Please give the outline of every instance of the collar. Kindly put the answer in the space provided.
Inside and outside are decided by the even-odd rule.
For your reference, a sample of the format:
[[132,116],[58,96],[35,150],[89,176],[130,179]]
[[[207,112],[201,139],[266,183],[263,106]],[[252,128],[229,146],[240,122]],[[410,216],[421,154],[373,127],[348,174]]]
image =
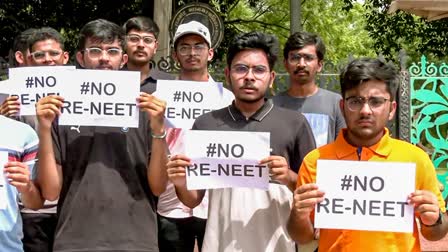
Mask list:
[[[346,140],[344,136],[347,130],[346,128],[341,130],[338,135],[334,143],[337,146],[336,151],[336,155],[338,159],[342,159],[345,157],[352,155],[357,152],[358,147],[350,145]],[[384,127],[384,134],[382,138],[381,138],[379,142],[369,147],[361,146],[370,150],[376,154],[380,156],[388,156],[392,150],[390,133],[388,128]]]
[[[262,107],[257,110],[249,119],[255,120],[261,122],[269,113],[273,109],[274,105],[271,99],[268,99],[264,98],[265,102]],[[232,104],[227,107],[227,109],[230,115],[234,121],[237,121],[242,120],[246,121],[248,120],[235,105],[235,101],[233,101]]]

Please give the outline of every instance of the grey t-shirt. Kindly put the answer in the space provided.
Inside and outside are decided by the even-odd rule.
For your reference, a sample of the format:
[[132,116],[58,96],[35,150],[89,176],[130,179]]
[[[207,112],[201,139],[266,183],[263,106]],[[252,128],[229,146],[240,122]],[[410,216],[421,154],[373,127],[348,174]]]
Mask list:
[[272,100],[276,106],[278,106],[298,111],[304,114],[308,121],[312,129],[315,139],[317,148],[318,147],[334,141],[336,139],[337,135],[341,129],[346,127],[345,121],[340,110],[339,103],[342,98],[339,94],[320,88],[319,88],[316,94],[308,97],[293,97],[288,95],[286,91],[274,96]]

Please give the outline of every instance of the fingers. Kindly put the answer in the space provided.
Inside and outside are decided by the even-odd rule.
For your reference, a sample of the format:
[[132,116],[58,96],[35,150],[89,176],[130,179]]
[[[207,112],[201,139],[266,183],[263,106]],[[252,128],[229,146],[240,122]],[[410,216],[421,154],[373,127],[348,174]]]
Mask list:
[[9,96],[2,104],[0,107],[0,114],[6,116],[10,117],[18,114],[20,110],[20,103],[17,96]]
[[43,98],[38,101],[36,105],[36,114],[38,118],[41,125],[45,125],[48,126],[47,123],[46,123],[41,120],[49,121],[53,121],[55,117],[60,115],[61,113],[61,108],[63,104],[64,99],[60,96],[55,95],[51,95]]
[[190,166],[191,164],[191,159],[186,156],[182,154],[177,154],[175,155],[170,157],[169,162],[168,160],[167,167],[170,168],[183,167]]
[[435,194],[429,191],[422,190],[418,190],[408,195],[408,204],[412,204],[414,206],[414,210],[420,215],[420,219],[425,225],[429,225],[434,224],[437,220],[439,216],[439,204],[437,198]]
[[18,186],[26,186],[29,184],[30,180],[30,172],[27,165],[25,163],[19,162],[8,162],[4,167],[4,172],[10,184],[17,187]]
[[144,92],[141,92],[139,97],[137,99],[137,106],[141,109],[151,113],[153,115],[155,115],[155,111],[158,115],[161,111],[163,115],[164,112],[166,107],[166,102],[152,95],[148,94]]
[[186,183],[186,167],[191,165],[191,160],[187,157],[186,156],[181,154],[178,154],[171,157],[170,158],[167,164],[167,171],[168,177],[172,183],[176,186],[184,186]]
[[283,184],[288,184],[289,178],[289,166],[285,158],[281,156],[270,156],[258,162],[262,165],[266,165],[268,168],[271,179],[279,182]]
[[306,208],[311,211],[317,203],[323,202],[325,193],[322,191],[318,190],[318,188],[316,184],[306,184],[297,188],[294,193],[294,197],[295,205],[297,209],[302,209]]

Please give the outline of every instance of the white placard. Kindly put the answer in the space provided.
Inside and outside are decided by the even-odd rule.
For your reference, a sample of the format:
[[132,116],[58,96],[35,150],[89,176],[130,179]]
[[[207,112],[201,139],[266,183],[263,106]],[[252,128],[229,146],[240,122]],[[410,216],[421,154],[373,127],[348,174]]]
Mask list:
[[40,99],[46,96],[55,94],[62,95],[61,91],[61,87],[69,85],[72,85],[71,79],[67,78],[69,76],[71,71],[75,71],[75,66],[40,66],[38,67],[27,67],[11,68],[9,74],[9,82],[10,96],[19,96],[20,108],[20,115],[36,115],[36,110],[35,105],[38,101]]
[[157,97],[167,102],[167,107],[165,112],[166,124],[168,128],[176,128],[191,129],[195,119],[205,113],[228,106],[230,105],[234,97],[230,91],[223,87],[222,83],[201,82],[173,80],[158,80],[157,87],[157,91],[153,94]]
[[315,207],[315,228],[341,229],[362,230],[413,233],[414,208],[407,204],[407,198],[415,189],[415,163],[382,162],[360,161],[322,160],[318,160],[316,183],[321,191],[325,192],[325,200]]
[[259,161],[270,155],[270,133],[264,132],[219,131],[205,131],[194,130],[185,132],[185,154],[192,159],[193,166],[187,167],[187,187],[189,190],[218,188],[239,187],[257,188],[267,190],[269,181],[269,173],[268,168],[264,165],[260,165]]
[[8,152],[6,152],[2,151],[1,153],[0,151],[0,209],[6,209],[7,207],[7,193],[6,189],[7,183],[6,179],[4,175],[4,166],[8,161]]
[[69,85],[64,86],[64,105],[61,111],[62,113],[59,119],[59,125],[105,126],[114,127],[129,127],[134,128],[138,127],[139,115],[139,110],[136,104],[136,100],[139,95],[140,85],[140,72],[132,71],[89,70],[77,70],[72,75],[73,82]]

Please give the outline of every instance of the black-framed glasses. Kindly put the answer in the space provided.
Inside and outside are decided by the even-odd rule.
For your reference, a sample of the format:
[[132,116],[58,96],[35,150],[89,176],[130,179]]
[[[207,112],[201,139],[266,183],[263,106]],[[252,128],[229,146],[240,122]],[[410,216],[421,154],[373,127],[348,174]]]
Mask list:
[[63,50],[47,50],[45,51],[37,51],[30,53],[30,54],[36,62],[37,61],[43,61],[46,59],[47,55],[53,60],[56,60],[60,58],[63,52],[61,51]]
[[193,51],[198,53],[201,54],[204,50],[208,49],[208,48],[207,44],[203,43],[199,43],[201,44],[189,45],[182,45],[178,46],[178,53],[183,56],[190,54],[190,51],[192,55],[193,53]]
[[307,63],[311,62],[316,59],[317,59],[317,56],[312,54],[302,54],[296,53],[294,54],[288,55],[288,62],[289,64],[293,64],[295,65],[300,63],[301,59],[305,59],[303,60]]
[[360,111],[363,107],[366,102],[372,111],[373,110],[382,107],[387,101],[391,101],[390,99],[382,97],[377,97],[373,96],[371,97],[351,96],[352,97],[345,98],[346,104],[349,110],[355,112]]
[[269,71],[269,69],[267,66],[261,65],[250,66],[242,64],[236,64],[231,67],[231,69],[237,76],[239,78],[246,76],[251,70],[253,75],[256,79],[263,79]]
[[87,52],[87,56],[90,58],[95,59],[100,58],[103,54],[103,52],[107,52],[105,53],[109,56],[108,57],[112,58],[116,57],[121,56],[122,52],[122,50],[118,48],[112,48],[104,49],[96,47],[91,47],[89,48],[85,48],[84,51]]
[[137,44],[141,42],[139,41],[143,41],[145,45],[147,45],[149,46],[156,42],[156,38],[151,36],[142,36],[135,34],[128,34],[127,37],[127,41],[128,43]]

